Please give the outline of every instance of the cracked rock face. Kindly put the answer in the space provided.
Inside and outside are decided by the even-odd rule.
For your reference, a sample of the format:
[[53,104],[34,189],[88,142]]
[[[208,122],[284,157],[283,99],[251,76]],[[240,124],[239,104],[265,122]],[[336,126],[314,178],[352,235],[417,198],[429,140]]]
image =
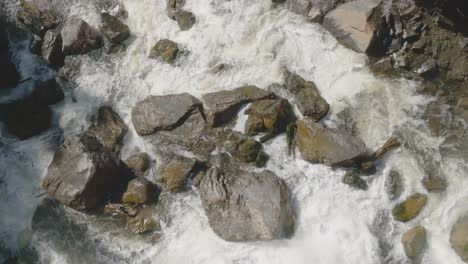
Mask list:
[[288,237],[294,232],[294,218],[290,198],[290,193],[284,181],[269,170],[258,173],[245,171],[233,165],[224,163],[219,167],[213,167],[207,171],[200,184],[199,190],[205,212],[208,217],[210,225],[214,232],[223,239],[229,241],[250,241],[278,239]]

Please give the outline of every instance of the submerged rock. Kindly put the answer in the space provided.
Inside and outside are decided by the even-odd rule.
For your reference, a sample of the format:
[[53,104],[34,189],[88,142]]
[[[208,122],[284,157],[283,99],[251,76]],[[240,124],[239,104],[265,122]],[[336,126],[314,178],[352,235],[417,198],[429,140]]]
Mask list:
[[160,96],[149,96],[135,105],[132,110],[132,122],[138,135],[147,135],[155,133],[162,130],[173,130],[187,120],[189,116],[203,106],[200,101],[194,97],[186,93],[181,94],[176,94]]
[[409,230],[403,234],[401,241],[403,245],[406,255],[411,258],[414,258],[420,255],[424,250],[426,246],[427,241],[426,234],[426,229],[422,226],[418,226]]
[[177,43],[167,39],[162,39],[157,42],[150,52],[149,58],[159,58],[163,61],[170,64],[174,62],[176,59],[179,53],[179,49]]
[[397,204],[392,211],[394,217],[397,221],[406,222],[411,220],[417,216],[422,210],[426,204],[428,199],[426,195],[419,193],[415,193],[407,198],[404,202]]
[[342,182],[345,184],[349,185],[354,188],[356,189],[363,190],[367,190],[368,188],[367,182],[360,177],[357,172],[353,171],[347,171],[342,179]]
[[450,244],[451,242],[452,247],[464,262],[468,263],[468,213],[464,216],[460,217],[454,225],[453,225],[450,236]]
[[137,215],[138,213],[138,205],[130,204],[106,204],[104,207],[104,214],[107,215],[114,217],[124,217],[128,216],[133,217]]
[[43,179],[42,186],[50,196],[56,199],[61,203],[74,209],[88,211],[94,209],[100,205],[110,197],[119,200],[128,182],[132,178],[128,168],[111,152],[104,149],[101,144],[93,138],[82,136],[66,136],[63,145],[57,150],[51,163],[50,163],[46,177]]
[[311,162],[318,163],[322,163],[334,165],[338,165],[343,164],[358,157],[366,154],[366,147],[363,141],[349,134],[342,132],[333,130],[322,125],[309,118],[305,118],[296,122],[297,128],[296,139],[297,145],[304,159]]
[[162,230],[155,209],[150,207],[145,207],[141,209],[137,216],[128,220],[127,223],[127,227],[134,233],[139,234],[143,234]]
[[195,23],[196,22],[196,18],[194,14],[190,12],[182,10],[176,13],[175,18],[180,29],[183,31],[189,30]]
[[102,40],[101,36],[98,31],[90,26],[87,22],[76,16],[70,16],[65,23],[61,31],[62,41],[62,50],[65,55],[76,55],[85,54],[89,52],[102,46]]
[[400,174],[395,170],[391,170],[388,174],[385,180],[385,189],[390,200],[394,200],[398,198],[401,194],[403,191],[403,185],[402,180]]
[[296,74],[286,71],[284,74],[286,89],[291,92],[300,111],[303,115],[312,118],[317,121],[324,117],[328,112],[330,108],[329,104],[321,96],[316,86],[313,82],[304,80],[303,78]]
[[287,186],[283,180],[270,171],[265,171],[258,173],[245,171],[223,163],[221,167],[211,167],[203,178],[200,184],[199,189],[203,207],[208,217],[210,225],[214,232],[223,239],[229,241],[251,241],[279,239],[289,237],[294,232],[294,217],[290,200],[290,193]]
[[101,106],[98,110],[91,125],[87,131],[91,135],[95,136],[101,143],[106,148],[111,151],[119,152],[121,147],[123,137],[124,137],[128,130],[128,128],[122,119],[111,107],[107,106]]
[[288,101],[284,99],[267,99],[254,102],[246,112],[249,116],[245,124],[245,134],[250,135],[255,135],[259,133],[269,133],[276,134],[280,133],[285,132],[287,126],[294,118],[294,114]]
[[35,35],[43,36],[47,30],[55,27],[59,22],[59,20],[55,14],[49,10],[44,9],[43,7],[39,6],[39,1],[35,1],[19,0],[19,8],[17,14],[17,19],[32,31]]
[[163,168],[161,172],[160,180],[163,184],[166,190],[171,192],[182,191],[186,190],[189,181],[194,175],[195,177],[197,161],[196,160],[188,158],[181,156],[175,155]]
[[129,182],[127,188],[126,192],[122,195],[122,202],[129,204],[145,204],[150,203],[156,201],[159,194],[159,189],[153,183],[146,179],[141,177],[137,177]]
[[65,56],[62,51],[62,39],[60,33],[53,30],[48,30],[45,34],[42,45],[41,50],[42,57],[51,65],[58,67],[64,66]]
[[446,180],[441,178],[427,177],[429,178],[425,178],[422,182],[425,188],[430,192],[442,192],[446,190],[447,184]]
[[338,41],[357,52],[372,54],[381,48],[381,37],[386,30],[382,7],[379,0],[358,0],[356,1],[351,1],[339,6],[335,9],[326,15],[323,22],[323,26],[328,30],[336,37]]
[[185,0],[169,0],[165,3],[167,3],[167,12],[169,17],[174,20],[176,19],[176,16],[177,12],[181,11],[183,6],[185,5]]
[[202,98],[205,104],[205,107],[207,111],[207,115],[208,123],[213,127],[217,127],[228,123],[234,119],[241,107],[249,103],[268,98],[275,98],[276,96],[271,92],[263,90],[255,86],[243,86],[232,90],[227,90],[205,94]]
[[130,33],[129,27],[125,24],[118,18],[106,12],[101,12],[101,22],[102,24],[100,28],[101,32],[108,41],[114,44],[118,44],[125,40],[129,37]]

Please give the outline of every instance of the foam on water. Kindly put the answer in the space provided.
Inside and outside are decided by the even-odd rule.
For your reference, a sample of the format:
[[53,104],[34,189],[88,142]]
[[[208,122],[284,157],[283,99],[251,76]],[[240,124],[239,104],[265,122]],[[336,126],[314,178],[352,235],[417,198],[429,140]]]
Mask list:
[[[252,1],[248,0],[222,1],[205,0],[187,1],[185,8],[197,15],[197,23],[188,31],[180,31],[175,21],[167,18],[165,1],[145,0],[124,0],[132,36],[124,53],[98,60],[84,57],[73,93],[76,103],[71,100],[69,90],[65,101],[54,108],[57,129],[26,141],[8,140],[2,145],[0,171],[3,175],[0,196],[4,202],[0,207],[0,230],[5,246],[18,249],[18,235],[29,230],[33,211],[39,202],[40,184],[56,147],[53,143],[58,129],[66,134],[83,131],[91,114],[102,104],[112,104],[129,127],[122,155],[126,156],[136,146],[157,157],[157,147],[150,146],[133,130],[130,113],[134,104],[147,96],[187,92],[199,97],[205,93],[251,84],[265,88],[274,83],[282,83],[282,72],[286,68],[316,83],[322,95],[331,104],[331,111],[325,122],[330,125],[338,124],[337,113],[347,108],[355,123],[354,132],[362,138],[371,149],[379,147],[390,135],[399,134],[409,142],[378,165],[378,172],[369,181],[369,190],[365,192],[352,189],[340,182],[345,171],[305,162],[299,157],[288,157],[285,136],[279,136],[264,146],[271,157],[267,167],[286,180],[291,190],[297,218],[296,232],[291,239],[250,243],[230,243],[218,238],[210,228],[196,190],[171,196],[170,223],[164,223],[163,236],[159,242],[151,243],[117,235],[92,221],[86,216],[66,209],[67,215],[82,225],[88,225],[84,242],[98,245],[98,251],[83,259],[97,263],[235,263],[239,264],[286,263],[348,263],[352,264],[401,263],[406,261],[400,239],[403,232],[420,223],[428,229],[428,248],[421,262],[426,264],[447,263],[462,264],[461,260],[450,247],[449,234],[454,221],[467,210],[468,184],[466,163],[463,156],[444,159],[438,150],[444,139],[430,137],[420,118],[422,107],[430,99],[414,94],[417,84],[409,81],[378,79],[366,69],[366,57],[340,46],[331,35],[318,25],[306,23],[303,18],[281,7],[273,8],[270,0]],[[422,152],[438,160],[450,187],[443,194],[430,194],[429,203],[416,219],[404,224],[394,221],[389,217],[376,226],[381,215],[387,215],[396,202],[389,201],[384,190],[385,176],[391,168],[397,168],[404,177],[404,192],[399,200],[417,191],[427,193],[420,183],[426,172],[418,157]],[[33,240],[43,261],[50,263],[80,263],[79,254],[68,252],[44,236]],[[147,57],[156,40],[168,38],[180,44],[185,53],[173,66]],[[75,4],[69,7],[71,13],[81,15],[93,26],[99,26],[97,11],[85,4]],[[211,70],[220,63],[232,65],[224,73],[212,74]],[[388,255],[380,246],[383,242],[390,246]],[[243,123],[238,123],[234,129],[242,131]],[[407,144],[419,145],[417,152]]]

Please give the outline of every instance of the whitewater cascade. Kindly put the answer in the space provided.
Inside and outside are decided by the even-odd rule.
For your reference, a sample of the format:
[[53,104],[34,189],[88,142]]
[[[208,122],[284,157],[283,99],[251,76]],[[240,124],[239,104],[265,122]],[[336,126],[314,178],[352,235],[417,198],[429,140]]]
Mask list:
[[[431,135],[421,118],[425,105],[434,99],[417,94],[418,83],[402,79],[385,79],[374,76],[366,66],[366,56],[342,47],[321,25],[307,23],[304,18],[280,6],[274,7],[270,0],[244,0],[222,1],[208,0],[188,1],[183,8],[197,15],[197,23],[189,31],[180,31],[175,21],[167,18],[165,1],[149,0],[123,0],[128,14],[127,23],[132,33],[125,51],[114,55],[80,56],[80,70],[74,79],[74,89],[65,89],[65,101],[53,106],[54,127],[38,136],[22,141],[16,140],[1,129],[0,148],[0,247],[19,253],[30,243],[36,249],[40,263],[219,263],[254,264],[314,263],[318,264],[345,263],[353,264],[404,263],[406,257],[400,240],[403,233],[418,224],[424,225],[428,231],[428,245],[422,260],[423,264],[463,263],[450,246],[449,237],[452,225],[468,208],[468,156],[461,146]],[[211,230],[196,190],[171,195],[169,219],[163,222],[163,236],[156,242],[122,233],[101,219],[64,208],[49,213],[50,226],[33,233],[31,226],[33,215],[44,196],[36,197],[43,192],[40,186],[62,134],[78,133],[85,129],[89,119],[99,106],[110,103],[129,126],[121,156],[126,157],[137,146],[158,160],[158,150],[137,135],[131,123],[130,112],[135,103],[150,95],[161,95],[186,92],[200,98],[202,94],[252,84],[265,88],[274,83],[282,83],[282,73],[285,68],[315,82],[331,109],[324,122],[333,128],[342,125],[339,113],[345,110],[354,122],[353,131],[372,149],[378,148],[393,134],[405,139],[404,144],[378,164],[377,173],[370,179],[368,191],[355,190],[340,182],[345,170],[331,168],[288,156],[285,134],[265,143],[265,150],[271,157],[266,167],[286,181],[291,191],[296,214],[296,229],[292,238],[267,242],[237,243],[223,241]],[[439,194],[430,194],[427,205],[417,218],[408,223],[393,221],[390,211],[395,204],[414,192],[428,193],[421,184],[427,170],[426,166],[436,166],[447,180],[447,190]],[[161,38],[168,38],[180,44],[186,53],[173,65],[147,58],[150,50]],[[14,48],[17,53],[16,61],[22,74],[38,78],[48,73],[37,71],[38,58],[27,52],[28,42],[16,42]],[[95,27],[99,26],[99,14],[91,1],[72,1],[61,7],[79,16]],[[393,167],[400,172],[404,180],[404,191],[399,200],[391,202],[384,191],[385,177]],[[222,63],[233,66],[223,73],[214,74],[212,69]],[[235,129],[242,131],[245,117],[241,111]]]

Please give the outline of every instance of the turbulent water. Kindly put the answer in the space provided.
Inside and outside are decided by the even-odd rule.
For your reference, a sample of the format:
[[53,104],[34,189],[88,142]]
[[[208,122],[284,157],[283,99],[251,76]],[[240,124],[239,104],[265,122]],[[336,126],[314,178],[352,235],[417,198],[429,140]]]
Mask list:
[[[428,229],[428,246],[421,261],[426,264],[463,263],[450,246],[449,236],[452,225],[468,208],[467,152],[457,135],[433,138],[421,117],[424,107],[433,99],[416,94],[418,83],[405,80],[377,78],[366,67],[366,57],[343,47],[319,25],[306,23],[305,19],[280,6],[274,7],[270,0],[206,0],[188,1],[184,8],[197,15],[197,23],[188,31],[180,31],[176,23],[167,17],[164,0],[123,0],[132,36],[126,42],[127,50],[116,55],[82,56],[80,70],[73,80],[74,84],[66,89],[65,101],[54,106],[54,127],[47,132],[25,141],[17,141],[2,131],[0,142],[0,228],[2,255],[8,250],[21,255],[31,246],[36,249],[36,258],[42,263],[232,263],[240,264],[287,263],[344,264],[403,263],[407,261],[400,241],[402,233],[419,223]],[[272,156],[267,168],[286,180],[291,191],[297,220],[295,233],[290,239],[250,243],[234,243],[222,241],[210,228],[196,190],[170,196],[170,218],[163,220],[162,238],[157,242],[124,233],[104,220],[60,207],[46,211],[39,228],[31,229],[34,211],[44,197],[40,185],[61,135],[79,132],[85,128],[92,113],[103,104],[111,104],[129,126],[122,155],[126,157],[136,147],[149,152],[158,161],[158,148],[147,144],[136,133],[131,124],[130,111],[136,102],[148,96],[187,92],[199,97],[205,93],[251,84],[266,88],[275,83],[282,83],[282,72],[286,68],[316,83],[322,95],[332,106],[325,123],[330,126],[350,129],[365,141],[370,150],[379,147],[389,136],[396,135],[404,140],[403,146],[378,164],[378,172],[368,179],[369,191],[355,190],[341,183],[343,170],[307,163],[299,157],[288,157],[285,137],[281,136],[265,144],[266,151]],[[398,201],[390,201],[384,190],[385,177],[391,169],[397,169],[404,178],[404,191],[399,200],[415,192],[428,193],[420,182],[429,171],[436,172],[447,179],[448,189],[441,194],[429,194],[428,204],[417,218],[407,223],[395,222],[389,212]],[[168,38],[180,44],[185,52],[175,66],[148,59],[149,50],[160,38]],[[98,11],[91,1],[73,1],[66,5],[70,13],[77,14],[94,26],[99,26]],[[15,58],[23,74],[37,78],[43,72],[37,72],[35,55],[26,54]],[[221,62],[233,66],[221,74],[213,74],[212,69]],[[16,43],[14,47],[23,55],[28,43]],[[243,119],[241,115],[236,128],[241,129]]]

